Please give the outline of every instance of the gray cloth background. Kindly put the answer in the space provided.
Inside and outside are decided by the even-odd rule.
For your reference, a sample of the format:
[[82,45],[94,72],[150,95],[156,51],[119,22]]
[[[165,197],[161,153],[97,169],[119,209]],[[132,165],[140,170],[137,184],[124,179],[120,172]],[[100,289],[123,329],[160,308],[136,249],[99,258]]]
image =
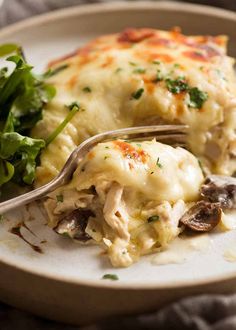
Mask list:
[[[166,330],[236,330],[236,295],[227,296],[213,295],[203,295],[201,296],[187,298],[173,304],[159,311],[149,314],[115,318],[106,320],[98,324],[85,327],[74,327],[42,319],[25,312],[20,311],[4,304],[0,302],[0,330],[29,330],[33,329],[38,330],[126,330],[147,330],[151,329]],[[5,0],[3,5],[0,10],[0,27],[37,14],[64,7],[86,3],[102,2],[104,1],[82,0]],[[236,11],[236,0],[201,0],[197,1],[189,0],[185,2],[198,3],[212,5],[229,9]],[[115,2],[115,0],[110,0],[110,2]]]

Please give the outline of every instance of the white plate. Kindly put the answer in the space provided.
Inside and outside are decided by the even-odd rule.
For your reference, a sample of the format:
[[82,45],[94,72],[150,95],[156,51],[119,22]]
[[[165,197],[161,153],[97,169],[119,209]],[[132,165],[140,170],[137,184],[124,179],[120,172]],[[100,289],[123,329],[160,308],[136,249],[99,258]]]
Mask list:
[[[0,228],[0,298],[9,303],[48,317],[74,323],[86,323],[107,315],[149,310],[175,299],[193,292],[228,292],[236,281],[236,262],[227,262],[223,257],[224,251],[229,247],[236,248],[236,232],[218,233],[211,233],[209,247],[203,251],[193,251],[185,263],[157,266],[152,264],[153,255],[144,257],[136,264],[126,269],[113,269],[104,255],[100,256],[101,250],[97,247],[81,247],[65,238],[59,237],[44,225],[45,220],[39,215],[36,221],[26,222],[37,237],[28,232],[29,240],[41,246],[44,253],[36,253],[22,240],[8,231],[12,226],[12,221],[6,221]],[[167,29],[176,25],[181,26],[185,34],[228,34],[231,39],[230,49],[231,55],[236,55],[236,44],[232,42],[236,39],[236,14],[211,8],[184,4],[143,2],[128,4],[122,3],[76,7],[31,19],[2,30],[0,34],[0,42],[17,42],[23,46],[28,61],[35,65],[36,71],[42,71],[49,60],[68,53],[98,35],[119,31],[128,26],[152,27]],[[118,274],[119,280],[114,282],[101,280],[102,276],[107,273]],[[18,210],[14,217],[15,223],[27,219],[25,214]],[[38,209],[33,206],[30,211],[35,215]],[[39,243],[46,239],[47,243]]]

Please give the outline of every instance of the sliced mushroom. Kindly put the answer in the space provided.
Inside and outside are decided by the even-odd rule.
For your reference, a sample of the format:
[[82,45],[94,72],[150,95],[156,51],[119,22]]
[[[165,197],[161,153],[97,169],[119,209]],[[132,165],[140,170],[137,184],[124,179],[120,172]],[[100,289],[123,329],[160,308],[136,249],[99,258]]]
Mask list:
[[219,203],[222,208],[225,209],[235,209],[236,207],[236,178],[232,177],[216,175],[211,175],[206,178],[206,179],[204,183],[201,188],[201,195],[204,200],[210,202],[215,203]]
[[91,210],[85,209],[80,208],[73,211],[65,216],[58,224],[54,229],[57,233],[62,235],[66,235],[76,240],[78,240],[82,242],[86,242],[92,238],[85,232],[85,230],[87,226],[89,217],[93,217],[95,216],[93,212]]
[[212,230],[219,222],[221,218],[222,212],[221,207],[217,204],[211,203],[204,201],[199,201],[193,206],[184,214],[180,220],[180,223],[184,224],[184,225],[192,230],[202,232],[206,232]]

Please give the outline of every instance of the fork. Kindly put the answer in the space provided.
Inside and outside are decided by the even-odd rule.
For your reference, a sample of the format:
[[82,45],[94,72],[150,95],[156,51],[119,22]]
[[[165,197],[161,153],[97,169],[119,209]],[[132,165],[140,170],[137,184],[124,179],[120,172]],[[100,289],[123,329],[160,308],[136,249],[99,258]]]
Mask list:
[[82,142],[71,154],[59,174],[51,181],[45,185],[34,190],[11,199],[4,202],[0,203],[0,214],[3,214],[15,208],[28,204],[45,196],[49,193],[64,185],[69,182],[80,161],[81,161],[91,148],[93,148],[98,143],[110,141],[116,139],[132,139],[132,141],[142,141],[156,138],[157,140],[173,146],[185,146],[185,143],[188,126],[184,125],[156,125],[152,126],[144,126],[120,129],[98,134]]

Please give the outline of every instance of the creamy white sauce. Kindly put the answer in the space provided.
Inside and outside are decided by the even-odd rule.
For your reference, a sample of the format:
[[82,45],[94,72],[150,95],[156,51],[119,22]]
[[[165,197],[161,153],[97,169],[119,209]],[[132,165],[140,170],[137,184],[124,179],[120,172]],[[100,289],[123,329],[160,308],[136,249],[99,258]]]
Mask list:
[[221,229],[230,230],[236,229],[236,210],[232,211],[224,211],[224,213],[221,222],[221,227],[224,227]]
[[202,234],[192,237],[176,238],[173,243],[170,244],[167,250],[159,253],[152,258],[151,262],[155,265],[174,264],[178,264],[186,262],[190,258],[197,252],[206,252],[210,245],[210,239],[208,234]]
[[223,255],[225,260],[229,262],[236,262],[236,246],[232,247],[231,247],[225,250]]

